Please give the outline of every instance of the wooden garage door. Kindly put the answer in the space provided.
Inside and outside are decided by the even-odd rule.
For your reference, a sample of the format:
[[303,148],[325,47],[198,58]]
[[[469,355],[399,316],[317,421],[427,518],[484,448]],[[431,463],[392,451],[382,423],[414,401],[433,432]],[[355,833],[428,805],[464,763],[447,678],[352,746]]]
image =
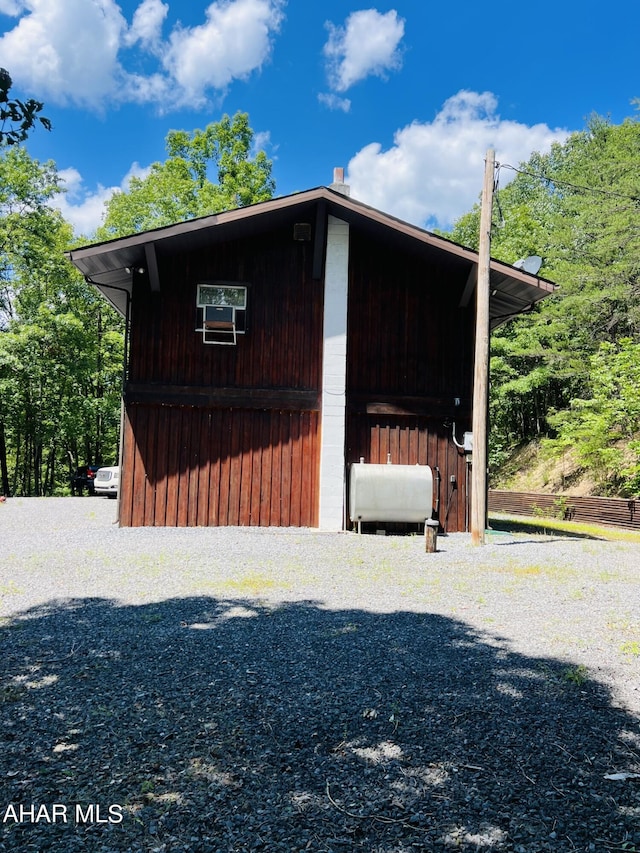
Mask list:
[[122,526],[210,526],[233,525],[286,526],[318,526],[319,415],[318,411],[294,411],[202,408],[189,406],[160,406],[129,404],[125,418],[119,519]]

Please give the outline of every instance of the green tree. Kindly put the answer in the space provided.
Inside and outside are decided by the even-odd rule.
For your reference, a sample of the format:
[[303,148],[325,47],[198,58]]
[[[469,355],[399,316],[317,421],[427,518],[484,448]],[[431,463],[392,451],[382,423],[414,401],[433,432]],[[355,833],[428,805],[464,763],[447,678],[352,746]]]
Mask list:
[[117,419],[122,357],[122,335],[117,332],[103,333],[98,343],[96,331],[74,312],[58,313],[43,305],[31,322],[13,322],[10,330],[0,335],[0,390],[7,443],[11,450],[8,468],[11,493],[27,495],[55,494],[67,487],[70,473],[80,460],[95,459],[98,446],[109,462],[117,458]]
[[550,416],[550,421],[557,433],[553,443],[553,451],[572,451],[579,463],[593,472],[601,490],[628,496],[637,495],[640,487],[640,343],[625,337],[616,343],[603,342],[590,360],[591,394],[587,399],[578,398],[572,399],[569,408]]
[[121,321],[96,292],[63,257],[72,237],[71,227],[47,204],[59,192],[58,177],[53,163],[39,164],[19,145],[0,150],[0,266],[2,305],[0,328],[0,470],[3,492],[17,494],[53,494],[68,486],[70,470],[85,461],[112,461],[116,459],[123,349]]
[[[568,409],[571,399],[588,399],[592,392],[594,363],[590,359],[602,343],[615,343],[622,338],[639,339],[640,325],[640,122],[629,118],[618,126],[594,116],[584,131],[572,134],[564,144],[555,144],[547,155],[534,154],[526,164],[520,164],[515,179],[497,194],[491,254],[510,263],[534,253],[545,259],[541,274],[560,284],[558,292],[542,301],[537,309],[499,328],[492,338],[491,389],[491,466],[498,467],[514,446],[540,436],[553,435],[554,427],[546,413]],[[480,208],[476,207],[458,221],[450,237],[472,246],[477,240]]]
[[6,69],[0,67],[0,145],[14,145],[24,142],[32,130],[39,124],[47,130],[51,130],[51,123],[49,119],[39,115],[44,107],[43,103],[32,99],[24,101],[10,97],[9,93],[13,84],[10,76]]
[[54,235],[62,225],[61,218],[46,205],[60,190],[58,175],[53,162],[41,164],[31,158],[21,145],[8,148],[0,149],[0,329],[6,327],[7,321],[13,317],[21,299],[35,298],[37,303],[38,285],[26,291],[17,286],[17,280],[29,278],[31,270],[62,262],[53,256],[53,251],[59,247]]
[[[0,472],[3,492],[28,495],[52,494],[67,490],[71,471],[81,463],[117,461],[123,350],[123,323],[98,292],[63,258],[72,240],[71,228],[49,204],[61,188],[54,163],[39,164],[19,145],[0,147]],[[263,152],[252,154],[254,135],[244,113],[192,132],[174,131],[167,136],[168,161],[154,164],[147,178],[133,180],[129,192],[116,194],[107,207],[107,216],[98,236],[101,240],[271,198],[274,190],[270,163]],[[215,171],[216,184],[208,176]]]
[[218,122],[210,123],[204,130],[184,131],[170,131],[166,138],[167,161],[153,163],[146,178],[131,178],[129,191],[116,193],[107,203],[105,219],[96,236],[102,240],[133,233],[266,200],[272,197],[275,187],[271,174],[272,164],[263,151],[252,153],[255,138],[246,113],[238,113],[232,118],[226,115]]

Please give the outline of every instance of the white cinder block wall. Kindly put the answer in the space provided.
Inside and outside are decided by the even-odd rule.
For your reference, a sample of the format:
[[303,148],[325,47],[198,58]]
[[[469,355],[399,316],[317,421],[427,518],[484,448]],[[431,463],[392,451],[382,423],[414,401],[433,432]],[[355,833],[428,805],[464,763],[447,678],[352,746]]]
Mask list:
[[319,521],[319,529],[340,531],[344,528],[345,494],[345,443],[347,308],[349,254],[349,224],[329,215],[327,234],[325,273],[322,397]]

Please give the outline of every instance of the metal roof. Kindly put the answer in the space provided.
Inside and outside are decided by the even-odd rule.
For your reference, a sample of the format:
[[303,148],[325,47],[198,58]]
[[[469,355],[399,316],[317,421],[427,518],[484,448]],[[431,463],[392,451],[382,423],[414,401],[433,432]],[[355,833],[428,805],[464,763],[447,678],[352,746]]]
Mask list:
[[[477,252],[403,221],[326,187],[317,188],[273,199],[253,205],[206,216],[79,248],[67,253],[69,259],[106,297],[121,314],[125,314],[136,270],[145,270],[153,289],[159,289],[158,268],[164,255],[195,250],[205,246],[262,232],[278,225],[314,216],[319,205],[323,205],[328,213],[348,222],[366,234],[386,241],[400,250],[415,253],[434,260],[441,268],[456,270],[467,277],[467,284],[460,305],[468,304],[474,291],[478,260]],[[538,301],[557,289],[554,283],[492,258],[490,268],[490,315],[492,329],[511,317],[529,310]]]

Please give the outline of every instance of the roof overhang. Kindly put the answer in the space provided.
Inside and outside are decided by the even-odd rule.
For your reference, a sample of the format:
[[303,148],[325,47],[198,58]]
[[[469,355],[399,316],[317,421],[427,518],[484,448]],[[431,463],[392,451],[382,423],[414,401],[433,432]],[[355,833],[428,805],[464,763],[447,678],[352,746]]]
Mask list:
[[[314,189],[128,236],[75,249],[67,253],[69,259],[91,283],[97,287],[121,314],[125,315],[136,275],[147,275],[152,289],[160,290],[158,270],[163,255],[196,250],[204,246],[252,235],[291,221],[293,214],[298,221],[315,217],[320,205],[330,214],[357,226],[367,233],[392,241],[401,248],[431,257],[441,265],[457,269],[461,275],[466,275],[467,283],[460,304],[467,305],[473,294],[477,278],[478,254],[472,250],[391,216],[326,187]],[[492,329],[512,317],[530,310],[540,300],[557,289],[554,283],[493,259],[490,263],[490,319]]]

